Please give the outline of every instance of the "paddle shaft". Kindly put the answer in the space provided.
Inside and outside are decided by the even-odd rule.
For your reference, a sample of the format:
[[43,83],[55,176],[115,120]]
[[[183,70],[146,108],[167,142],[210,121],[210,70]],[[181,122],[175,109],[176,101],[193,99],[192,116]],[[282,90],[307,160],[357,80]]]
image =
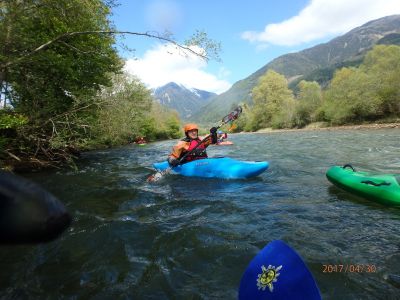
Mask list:
[[[190,151],[185,154],[178,160],[179,162],[179,164],[178,165],[182,163],[182,160],[183,162],[185,158],[191,154],[201,145],[209,138],[211,137],[211,134],[208,135],[203,139]],[[221,126],[216,127],[217,130],[219,128],[223,125],[219,125]]]

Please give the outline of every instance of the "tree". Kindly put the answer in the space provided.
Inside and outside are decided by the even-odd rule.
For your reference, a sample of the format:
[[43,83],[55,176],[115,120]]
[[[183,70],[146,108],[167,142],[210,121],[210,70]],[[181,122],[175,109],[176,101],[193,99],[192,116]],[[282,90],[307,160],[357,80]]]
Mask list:
[[253,88],[252,97],[254,104],[252,112],[252,129],[255,130],[265,127],[271,126],[275,128],[287,127],[291,127],[291,124],[294,111],[294,105],[293,94],[288,88],[288,83],[284,76],[272,70],[268,70],[265,75],[260,77],[257,85]]
[[296,106],[296,113],[295,122],[298,127],[302,127],[308,124],[317,120],[317,114],[316,116],[317,109],[321,106],[322,100],[321,88],[318,83],[314,81],[310,82],[302,80],[298,85],[299,92],[298,93],[298,102]]
[[[94,115],[95,96],[100,87],[110,84],[110,72],[118,72],[123,65],[113,47],[114,41],[113,36],[71,36],[54,43],[46,43],[67,32],[86,30],[110,30],[111,26],[107,18],[110,12],[110,7],[99,0],[62,0],[58,1],[42,0],[11,0],[0,2],[0,82],[2,86],[8,85],[12,95],[7,95],[12,105],[14,111],[28,118],[28,124],[15,129],[18,133],[16,148],[49,160],[69,159],[65,150],[74,146],[74,142],[87,133],[87,123]],[[48,46],[37,47],[44,44]]]
[[115,49],[112,46],[114,42],[113,36],[92,36],[88,38],[81,36],[74,36],[56,43],[49,44],[45,51],[35,52],[36,47],[66,32],[80,31],[84,29],[101,30],[108,30],[112,27],[107,19],[111,9],[100,0],[82,1],[75,0],[69,1],[65,0],[57,1],[44,0],[38,1],[13,1],[5,2],[2,12],[1,25],[6,33],[2,36],[5,46],[0,57],[2,79],[12,86],[13,94],[12,103],[15,109],[29,116],[31,120],[37,120],[41,121],[55,114],[63,113],[78,102],[86,101],[96,94],[101,86],[110,84],[109,72],[117,72],[122,66]]
[[330,85],[325,94],[325,101],[322,108],[327,120],[334,124],[341,124],[359,122],[366,120],[374,120],[392,115],[399,116],[400,112],[400,51],[400,47],[392,45],[388,46],[382,45],[378,45],[368,52],[363,62],[359,68],[342,68],[336,72]]
[[[65,156],[65,149],[75,148],[85,144],[91,139],[99,117],[105,110],[96,97],[100,90],[111,85],[113,74],[120,72],[123,64],[114,46],[116,34],[131,34],[144,36],[171,43],[180,48],[183,54],[190,52],[200,56],[205,59],[218,57],[220,45],[208,39],[205,33],[197,32],[184,44],[177,43],[170,35],[118,31],[113,27],[108,18],[111,12],[113,1],[101,0],[61,0],[57,1],[47,0],[9,0],[0,2],[0,75],[1,93],[5,93],[12,105],[12,109],[28,119],[28,124],[12,129],[18,132],[18,141],[28,153],[51,160],[58,155]],[[149,132],[153,132],[155,121],[150,116],[141,128]],[[135,108],[137,113],[142,108]],[[131,113],[128,109],[124,113]],[[16,145],[16,149],[23,148]]]
[[376,92],[376,101],[380,102],[380,115],[400,115],[400,47],[393,45],[386,46],[384,45],[378,45],[368,52],[360,69],[371,77],[371,81],[373,81],[373,86]]
[[98,116],[92,126],[93,137],[94,143],[105,144],[109,146],[122,144],[136,139],[137,137],[147,135],[144,131],[145,125],[150,117],[149,115],[152,105],[152,98],[150,92],[137,78],[124,74],[117,74],[113,76],[113,81],[111,87],[104,87],[98,96],[97,110]]
[[355,122],[359,122],[368,118],[374,118],[377,114],[379,104],[374,96],[374,83],[371,77],[361,70],[356,68],[342,68],[341,70],[337,71],[328,89],[325,94],[326,101],[324,105],[325,116],[334,124],[338,125]]

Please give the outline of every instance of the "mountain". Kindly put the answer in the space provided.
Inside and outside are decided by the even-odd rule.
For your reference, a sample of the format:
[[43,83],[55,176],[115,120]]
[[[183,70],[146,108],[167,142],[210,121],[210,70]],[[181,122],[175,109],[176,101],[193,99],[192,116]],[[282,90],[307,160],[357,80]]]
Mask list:
[[400,36],[400,15],[394,15],[378,19],[367,23],[350,31],[342,36],[335,38],[328,42],[301,51],[296,53],[285,54],[273,60],[246,78],[237,82],[227,91],[219,95],[212,98],[209,104],[204,107],[203,111],[208,114],[194,115],[193,119],[203,122],[218,120],[221,117],[233,106],[243,102],[247,103],[251,102],[251,91],[257,83],[260,76],[264,75],[268,69],[272,69],[279,73],[284,75],[289,81],[289,87],[294,88],[299,81],[303,79],[310,80],[316,80],[324,87],[332,77],[335,69],[345,66],[356,66],[361,63],[366,52],[372,48],[375,44],[399,44]]
[[171,82],[161,87],[157,88],[153,90],[153,97],[161,104],[177,111],[182,119],[185,120],[189,119],[193,114],[197,112],[208,103],[210,99],[217,94],[210,92],[193,88],[190,89],[182,85],[179,85],[173,82]]

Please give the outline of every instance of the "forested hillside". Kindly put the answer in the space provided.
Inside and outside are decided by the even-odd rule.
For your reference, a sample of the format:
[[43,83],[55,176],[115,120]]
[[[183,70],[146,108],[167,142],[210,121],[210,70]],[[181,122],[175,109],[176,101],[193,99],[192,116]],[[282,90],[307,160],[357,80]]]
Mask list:
[[226,110],[226,108],[239,103],[251,103],[253,99],[251,93],[253,89],[257,84],[260,77],[264,75],[268,70],[273,70],[285,76],[289,83],[292,90],[296,91],[298,83],[302,80],[313,81],[317,81],[321,87],[325,88],[329,83],[332,78],[335,71],[343,67],[348,67],[360,65],[366,53],[376,44],[398,44],[400,31],[400,15],[393,15],[369,22],[339,37],[335,38],[330,41],[296,53],[291,53],[283,55],[273,60],[246,78],[237,82],[227,91],[213,98],[208,105],[204,108],[202,113],[195,116],[198,120],[203,122],[212,121],[221,117]]
[[252,91],[254,105],[245,105],[245,112],[244,117],[240,119],[237,130],[254,131],[265,127],[280,128],[301,128],[313,122],[323,122],[326,126],[333,125],[356,124],[374,121],[398,121],[400,117],[400,46],[392,45],[377,45],[367,53],[362,63],[357,67],[344,67],[337,70],[328,86],[323,90],[318,82],[301,80],[298,85],[296,94],[289,88],[287,79],[283,75],[269,69],[260,79]]

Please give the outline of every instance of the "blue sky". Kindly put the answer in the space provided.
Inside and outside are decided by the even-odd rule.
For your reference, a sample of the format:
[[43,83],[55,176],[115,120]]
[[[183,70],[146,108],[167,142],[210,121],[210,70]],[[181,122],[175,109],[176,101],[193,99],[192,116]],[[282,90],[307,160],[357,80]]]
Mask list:
[[162,46],[158,40],[134,36],[126,36],[123,40],[124,45],[136,49],[134,53],[127,52],[119,48],[121,54],[126,60],[126,70],[140,78],[148,87],[153,88],[174,81],[183,85],[220,93],[226,91],[235,82],[245,78],[278,56],[291,52],[295,52],[329,40],[371,20],[391,14],[400,14],[400,0],[283,0],[279,1],[257,0],[238,1],[218,0],[189,1],[179,0],[155,0],[139,1],[119,0],[120,5],[114,10],[112,19],[118,30],[125,31],[162,33],[166,30],[171,31],[178,42],[188,38],[197,30],[204,30],[210,38],[220,42],[222,47],[221,57],[222,62],[211,61],[207,63],[196,57],[186,57],[180,54],[170,46]]

